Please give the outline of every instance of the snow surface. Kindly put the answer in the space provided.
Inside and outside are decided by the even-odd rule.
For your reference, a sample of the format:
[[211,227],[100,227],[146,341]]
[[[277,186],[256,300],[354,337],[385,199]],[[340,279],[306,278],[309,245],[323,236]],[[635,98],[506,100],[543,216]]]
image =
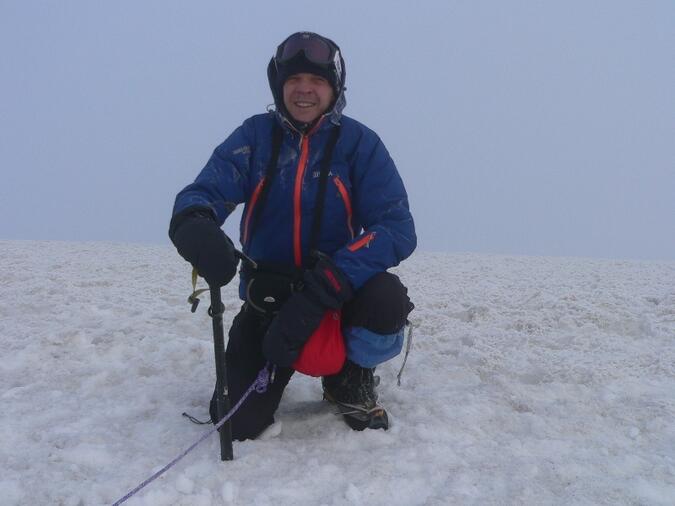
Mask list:
[[[262,440],[234,444],[235,461],[222,464],[216,434],[126,504],[135,505],[445,505],[450,504],[673,505],[675,496],[675,263],[417,253],[398,269],[416,304],[414,344],[401,387],[395,386],[400,356],[379,368],[381,399],[393,418],[390,431],[351,432],[322,399],[319,380],[298,375],[292,380],[278,413],[278,422]],[[109,505],[181,452],[207,430],[180,417],[183,410],[205,418],[214,379],[211,329],[205,302],[193,316],[185,299],[190,291],[190,267],[169,247],[125,244],[0,241],[0,343],[1,349],[0,502],[4,505]],[[234,284],[223,290],[228,322],[239,305]]]

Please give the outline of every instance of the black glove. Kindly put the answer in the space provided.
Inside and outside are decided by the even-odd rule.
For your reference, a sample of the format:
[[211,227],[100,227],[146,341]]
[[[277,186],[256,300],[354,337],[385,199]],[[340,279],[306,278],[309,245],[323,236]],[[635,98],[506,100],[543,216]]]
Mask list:
[[172,217],[169,233],[170,238],[181,256],[193,265],[210,286],[217,287],[223,286],[230,282],[236,273],[237,264],[239,260],[235,255],[233,243],[221,229],[215,220],[211,211],[201,208],[187,210]]
[[303,277],[303,289],[293,294],[283,306],[272,322],[263,340],[263,353],[270,362],[283,367],[290,367],[296,360],[304,344],[319,326],[326,311],[330,309],[338,309],[353,296],[353,291],[351,285],[345,276],[327,257],[323,257],[317,263],[314,269],[306,271]]

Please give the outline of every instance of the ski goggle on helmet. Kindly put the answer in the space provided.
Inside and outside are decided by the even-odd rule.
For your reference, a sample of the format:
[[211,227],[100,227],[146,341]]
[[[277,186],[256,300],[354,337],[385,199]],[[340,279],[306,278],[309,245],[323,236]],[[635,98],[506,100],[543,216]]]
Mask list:
[[337,82],[337,88],[339,88],[343,79],[343,73],[342,60],[339,47],[332,41],[315,33],[309,32],[299,32],[290,36],[279,45],[275,57],[275,64],[282,67],[294,60],[301,52],[305,59],[314,64],[327,70],[334,70]]

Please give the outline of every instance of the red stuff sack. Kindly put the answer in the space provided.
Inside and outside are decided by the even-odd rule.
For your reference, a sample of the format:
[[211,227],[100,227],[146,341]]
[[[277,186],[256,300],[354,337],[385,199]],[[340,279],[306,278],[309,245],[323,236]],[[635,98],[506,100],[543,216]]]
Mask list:
[[326,311],[318,327],[304,345],[298,357],[292,366],[295,370],[304,374],[317,377],[335,374],[341,370],[346,359],[346,349],[341,328],[341,310]]

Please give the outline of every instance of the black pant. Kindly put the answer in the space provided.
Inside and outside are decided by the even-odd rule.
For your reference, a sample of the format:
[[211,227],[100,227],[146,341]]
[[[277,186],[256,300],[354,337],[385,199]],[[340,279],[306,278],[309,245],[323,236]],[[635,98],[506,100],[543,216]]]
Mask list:
[[[343,307],[343,326],[362,326],[377,333],[388,334],[396,332],[404,325],[412,306],[407,295],[407,289],[394,274],[384,272],[374,276],[356,293],[354,298]],[[226,351],[226,363],[229,394],[232,406],[238,401],[254,381],[258,373],[267,362],[262,352],[262,341],[271,320],[249,306],[245,304],[234,319],[229,334],[229,339]],[[233,438],[238,440],[253,439],[274,422],[274,416],[286,386],[294,372],[292,368],[277,367],[274,382],[270,383],[265,393],[253,392],[231,419]],[[215,398],[215,392],[210,405],[211,419],[217,421]]]

